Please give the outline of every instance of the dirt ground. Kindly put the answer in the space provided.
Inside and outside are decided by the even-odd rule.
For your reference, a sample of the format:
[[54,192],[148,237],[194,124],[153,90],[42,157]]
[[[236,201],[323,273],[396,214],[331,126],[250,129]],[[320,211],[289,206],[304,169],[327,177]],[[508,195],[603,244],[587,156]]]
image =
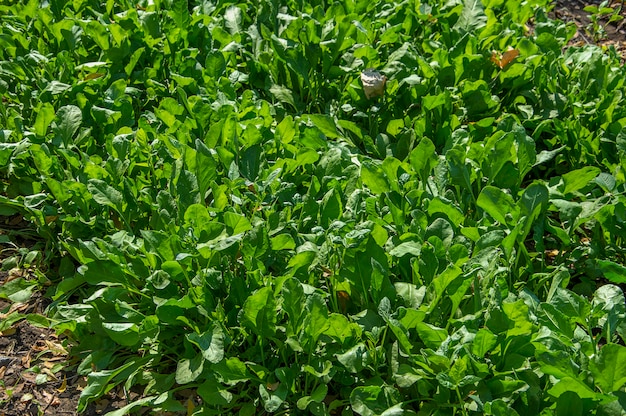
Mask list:
[[[57,336],[53,330],[34,326],[23,319],[0,334],[0,416],[77,415],[76,408],[80,394],[85,384],[85,378],[76,374],[77,363],[70,360],[68,351],[71,347],[67,339]],[[609,47],[613,46],[626,60],[626,23],[622,21],[609,23],[605,21],[600,22],[606,34],[602,39],[598,39],[597,33],[593,29],[589,14],[582,9],[589,4],[597,5],[601,2],[594,0],[558,0],[551,13],[551,17],[575,23],[578,29],[571,43],[575,46],[594,43]],[[35,293],[26,304],[12,304],[5,300],[0,299],[0,323],[12,312],[17,311],[23,314],[44,314],[47,304],[41,293]],[[83,414],[88,416],[103,415],[110,411],[123,407],[126,403],[123,392],[113,390],[109,395],[90,405]],[[0,287],[14,277],[7,271],[0,271]],[[0,235],[4,234],[8,222],[15,220],[4,217],[0,222]],[[3,244],[0,253],[0,261],[8,257]],[[624,4],[618,0],[609,5],[617,8]],[[24,240],[21,244],[34,244],[33,241]],[[12,223],[11,227],[20,226]],[[621,15],[626,16],[623,10]]]

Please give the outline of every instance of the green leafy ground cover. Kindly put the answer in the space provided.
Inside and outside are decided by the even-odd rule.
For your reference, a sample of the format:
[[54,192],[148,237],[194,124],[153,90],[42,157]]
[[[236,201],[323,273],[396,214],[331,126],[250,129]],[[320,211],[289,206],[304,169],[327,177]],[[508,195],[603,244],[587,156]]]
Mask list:
[[[626,216],[626,103],[623,90],[626,73],[615,52],[594,47],[563,48],[575,28],[546,18],[547,1],[336,1],[138,1],[57,1],[0,4],[0,135],[1,215],[22,214],[48,242],[45,251],[20,261],[45,263],[52,271],[38,281],[51,283],[48,323],[74,341],[79,373],[88,377],[78,411],[119,384],[142,392],[142,398],[111,414],[119,415],[143,408],[199,414],[517,415],[623,415],[626,407],[626,308],[624,304]],[[388,78],[385,97],[367,101],[360,82],[361,70],[379,68]],[[25,301],[38,282],[19,278],[0,288],[0,298]],[[200,405],[185,408],[176,398],[179,390],[198,393]],[[0,322],[0,331],[27,317],[14,312]],[[490,59],[513,48],[520,53],[511,63]]]

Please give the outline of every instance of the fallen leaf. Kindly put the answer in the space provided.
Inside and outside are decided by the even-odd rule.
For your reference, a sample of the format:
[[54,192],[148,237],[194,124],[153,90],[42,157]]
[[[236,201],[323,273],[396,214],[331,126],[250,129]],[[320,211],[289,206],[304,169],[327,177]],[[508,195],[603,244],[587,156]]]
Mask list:
[[52,394],[47,392],[48,391],[43,391],[43,395],[47,404],[47,406],[57,406],[61,403],[60,402],[59,398]]
[[25,393],[20,399],[20,401],[24,403],[27,402],[31,401],[34,397],[33,394],[29,393]]
[[270,382],[266,383],[266,389],[269,391],[275,391],[279,387],[280,383],[281,382],[269,383]]
[[105,398],[103,398],[95,402],[95,408],[96,412],[100,413],[102,412],[107,408],[109,404],[109,400]]
[[22,365],[26,368],[30,368],[31,364],[30,350],[27,353],[21,360]]
[[60,387],[56,390],[60,393],[63,393],[67,388],[67,378],[65,374],[64,375],[63,380]]
[[520,51],[517,49],[510,49],[502,54],[496,51],[492,51],[491,61],[501,69],[503,69],[508,65],[515,59],[520,55]]
[[12,327],[0,332],[0,336],[10,336],[16,333],[16,329]]
[[45,341],[46,345],[55,356],[67,356],[68,354],[67,350],[60,344],[52,341],[46,340]]
[[195,407],[195,405],[190,396],[187,400],[186,409],[187,407],[187,415],[190,416],[193,414]]

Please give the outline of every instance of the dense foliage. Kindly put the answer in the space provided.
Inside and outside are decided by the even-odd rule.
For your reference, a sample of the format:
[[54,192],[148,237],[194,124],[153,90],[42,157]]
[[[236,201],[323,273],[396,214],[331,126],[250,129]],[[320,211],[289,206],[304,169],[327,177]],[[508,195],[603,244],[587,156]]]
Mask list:
[[[0,289],[0,297],[18,301],[28,297],[34,286],[50,279],[50,324],[75,342],[79,374],[89,377],[78,410],[119,384],[142,393],[141,398],[111,415],[121,415],[141,407],[198,414],[359,414],[622,415],[626,406],[626,310],[622,288],[625,282],[626,191],[626,73],[614,51],[594,47],[564,48],[574,29],[547,17],[548,0],[425,0],[259,1],[115,0],[33,1],[0,4],[0,178],[0,215],[22,214],[48,242],[45,251],[19,260],[51,268],[39,283],[20,278]],[[367,100],[359,76],[367,68],[379,69],[387,78],[385,97]],[[199,403],[183,405],[176,394],[182,389],[198,391]],[[24,317],[16,312],[0,324],[0,329]]]

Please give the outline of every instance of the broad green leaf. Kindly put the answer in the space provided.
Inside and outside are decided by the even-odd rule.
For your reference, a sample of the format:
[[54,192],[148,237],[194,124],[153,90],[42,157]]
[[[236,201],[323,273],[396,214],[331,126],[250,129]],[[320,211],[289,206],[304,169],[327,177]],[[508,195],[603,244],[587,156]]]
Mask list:
[[205,360],[211,363],[219,363],[224,357],[224,334],[220,325],[216,323],[212,327],[212,328],[201,334],[193,333],[186,335],[187,340],[197,346]]
[[323,134],[329,138],[338,138],[339,136],[335,123],[330,116],[316,114],[312,114],[308,116],[311,121]]
[[251,376],[246,367],[246,365],[238,358],[232,357],[223,360],[218,363],[211,366],[211,368],[217,375],[219,381],[229,385],[234,385],[241,382],[245,382],[249,380]]
[[293,117],[291,115],[287,115],[278,125],[276,128],[276,134],[282,143],[285,144],[290,143],[294,138],[296,134],[296,130],[295,125],[293,121]]
[[177,366],[176,373],[176,382],[181,385],[193,382],[199,377],[202,372],[204,368],[204,364],[205,360],[202,354],[197,354],[194,358],[190,359],[185,358],[179,361]]
[[446,200],[440,197],[436,197],[429,201],[428,210],[428,214],[432,217],[438,214],[442,214],[446,215],[452,224],[462,225],[466,217],[452,201]]
[[217,381],[215,377],[210,377],[203,383],[198,387],[198,395],[205,401],[214,405],[220,405],[222,406],[227,405],[232,402],[234,395],[225,388]]
[[305,300],[302,285],[296,278],[290,278],[284,282],[282,290],[284,302],[282,307],[289,317],[287,327],[287,336],[295,336],[300,332],[302,317],[306,312],[302,306]]
[[[506,224],[511,223],[516,220],[519,214],[518,209],[512,197],[500,189],[492,186],[486,186],[481,192],[477,200],[477,205],[481,208],[497,221],[502,224]],[[507,222],[507,215],[509,219]]]
[[98,179],[90,179],[87,185],[88,190],[92,193],[94,201],[101,205],[107,206],[112,208],[120,214],[123,214],[123,196],[121,192],[109,185],[105,181]]
[[580,323],[585,323],[587,320],[591,311],[591,305],[585,298],[575,293],[565,289],[559,288],[554,293],[553,297],[549,301],[549,303],[555,306],[559,310],[566,315]]
[[557,382],[553,387],[548,390],[548,394],[554,397],[558,398],[563,394],[567,392],[572,392],[577,394],[580,398],[585,399],[595,399],[599,394],[594,391],[586,384],[582,381],[576,378],[568,377],[564,377]]
[[132,323],[111,323],[103,322],[102,325],[107,334],[117,343],[123,346],[135,346],[139,341],[139,327]]
[[594,320],[597,320],[598,325],[602,326],[608,335],[614,333],[618,327],[626,321],[626,303],[624,299],[624,294],[620,287],[610,284],[605,284],[596,290],[592,302],[592,313]]
[[307,298],[305,306],[306,313],[304,316],[303,327],[304,333],[309,337],[309,348],[313,349],[320,335],[326,331],[328,327],[328,309],[321,296],[317,292]]
[[224,56],[222,52],[213,50],[207,56],[205,63],[205,69],[208,74],[209,75],[214,78],[218,78],[223,75],[226,70],[226,62]]
[[473,341],[472,346],[472,353],[476,355],[477,357],[482,358],[496,346],[497,342],[497,336],[492,333],[492,332],[485,328],[481,328],[476,334]]
[[89,401],[101,396],[111,384],[114,379],[123,380],[127,379],[129,375],[141,368],[147,362],[149,358],[131,358],[124,364],[114,369],[110,370],[93,371],[88,374],[88,382],[86,387],[81,393],[78,404],[78,411],[81,412],[85,409],[88,402]]
[[571,392],[567,391],[560,395],[557,400],[556,413],[557,416],[582,416],[584,407],[581,398],[575,392]]
[[404,411],[400,403],[394,401],[395,395],[387,391],[388,388],[375,385],[369,386],[360,386],[354,389],[350,395],[350,403],[354,412],[362,416],[376,416],[381,415],[388,416],[403,415]]
[[428,349],[429,348],[436,350],[441,344],[448,336],[448,334],[446,330],[424,322],[420,322],[414,325],[419,337]]
[[337,355],[337,359],[349,372],[353,373],[357,373],[361,371],[368,363],[369,357],[366,346],[362,343],[359,343],[351,348],[345,352]]
[[295,242],[292,236],[288,234],[279,234],[278,236],[272,237],[270,241],[272,249],[276,251],[281,250],[293,250],[295,247]]
[[113,285],[123,283],[121,284],[127,283],[127,278],[126,274],[120,265],[117,264],[112,261],[102,260],[96,260],[83,267],[81,271],[86,282],[92,285]]
[[502,302],[502,308],[507,316],[513,324],[513,327],[507,331],[507,336],[511,337],[512,336],[524,335],[532,333],[533,325],[529,318],[529,309],[525,302],[521,299],[520,299],[515,302]]
[[586,186],[597,177],[600,172],[599,168],[591,166],[586,166],[586,167],[572,171],[562,175],[563,185],[562,191],[563,195],[566,195],[573,192],[577,192]]
[[190,14],[189,16],[188,1],[186,0],[172,0],[171,10],[169,12],[177,27],[182,29],[186,29],[191,19]]
[[242,31],[241,25],[242,23],[242,11],[240,7],[235,6],[231,6],[226,9],[224,14],[225,24],[226,27],[232,35],[236,34]]
[[607,344],[601,348],[599,354],[592,359],[589,366],[595,382],[603,393],[608,393],[620,390],[626,383],[626,347],[618,344]]
[[224,212],[224,222],[227,227],[232,234],[239,234],[250,230],[252,227],[249,221],[245,216],[231,212]]
[[33,292],[37,289],[36,282],[27,280],[27,279],[21,277],[8,281],[1,286],[0,287],[0,298],[4,299],[8,299],[13,302],[20,303],[26,302],[31,297]]
[[596,260],[597,267],[607,280],[617,284],[622,284],[626,283],[626,267],[609,260]]
[[390,191],[390,187],[386,176],[384,172],[380,166],[368,160],[364,160],[361,165],[361,178],[364,184],[375,194],[379,194]]
[[51,104],[47,102],[42,104],[40,108],[37,111],[37,116],[35,122],[34,128],[35,134],[42,137],[46,136],[47,131],[50,124],[55,118],[55,113],[54,108]]
[[105,51],[110,48],[110,40],[108,31],[104,24],[97,20],[89,20],[85,26],[84,24],[84,29],[86,34],[93,39],[100,49]]
[[549,201],[549,195],[548,190],[546,186],[540,183],[533,183],[526,188],[523,193],[520,201],[525,211],[526,215],[531,215],[535,210],[538,206],[542,206],[544,210]]
[[265,411],[269,413],[274,413],[282,407],[287,395],[288,390],[284,383],[280,383],[275,391],[270,390],[263,384],[259,384],[259,395],[263,404]]
[[247,298],[244,304],[239,318],[242,325],[245,326],[258,335],[264,337],[270,337],[274,335],[276,331],[277,314],[276,311],[276,303],[273,292],[272,287],[263,287]]
[[481,0],[464,0],[461,14],[453,28],[457,30],[461,33],[471,32],[483,28],[487,22],[487,17]]
[[69,144],[72,138],[82,123],[82,113],[79,107],[72,105],[67,105],[60,108],[56,113],[55,122],[53,126],[54,131],[66,145]]
[[299,110],[299,104],[296,98],[291,90],[284,86],[275,84],[269,89],[270,93],[279,101],[290,105],[295,110]]

